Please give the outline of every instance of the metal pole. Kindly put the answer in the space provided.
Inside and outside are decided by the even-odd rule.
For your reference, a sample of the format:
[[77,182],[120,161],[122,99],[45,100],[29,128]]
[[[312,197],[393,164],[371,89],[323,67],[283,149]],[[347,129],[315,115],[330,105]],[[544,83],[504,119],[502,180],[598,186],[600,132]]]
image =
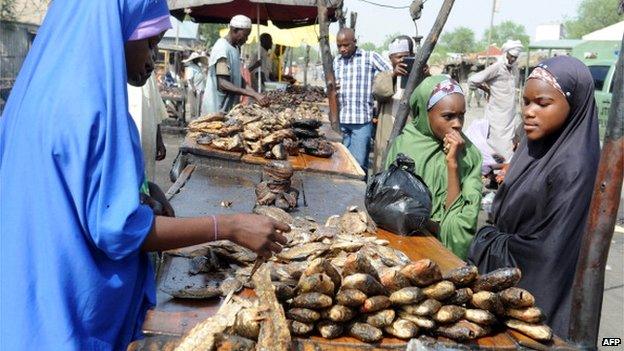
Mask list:
[[489,60],[490,56],[489,53],[489,49],[491,45],[491,39],[493,28],[493,20],[495,11],[496,3],[497,0],[492,0],[492,7],[490,25],[490,29],[488,33],[488,38],[486,52],[486,62],[485,67],[489,67]]
[[307,86],[308,84],[308,69],[310,53],[310,45],[306,45],[306,51],[304,65],[304,79],[303,77],[304,86]]
[[604,288],[604,280],[605,268],[611,242],[613,236],[624,175],[624,59],[622,51],[624,47],[624,35],[616,68],[613,94],[604,142],[592,199],[590,206],[588,220],[579,255],[573,288],[572,305],[572,314],[569,332],[570,337],[581,349],[596,350]]

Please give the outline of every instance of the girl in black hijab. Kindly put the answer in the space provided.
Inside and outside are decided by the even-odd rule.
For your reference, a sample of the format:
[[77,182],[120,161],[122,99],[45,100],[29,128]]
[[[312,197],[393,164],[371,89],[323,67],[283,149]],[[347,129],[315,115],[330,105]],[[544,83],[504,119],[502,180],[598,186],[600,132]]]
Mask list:
[[518,148],[506,177],[496,195],[493,205],[494,225],[480,228],[471,245],[467,259],[479,267],[481,274],[498,268],[514,266],[522,269],[523,277],[518,285],[535,294],[537,305],[542,308],[547,317],[547,322],[559,337],[567,338],[570,317],[572,288],[580,245],[586,222],[599,160],[599,142],[597,112],[594,97],[594,86],[592,77],[588,69],[580,60],[567,56],[559,56],[547,60],[538,65],[529,77],[524,90],[522,113],[526,137]]

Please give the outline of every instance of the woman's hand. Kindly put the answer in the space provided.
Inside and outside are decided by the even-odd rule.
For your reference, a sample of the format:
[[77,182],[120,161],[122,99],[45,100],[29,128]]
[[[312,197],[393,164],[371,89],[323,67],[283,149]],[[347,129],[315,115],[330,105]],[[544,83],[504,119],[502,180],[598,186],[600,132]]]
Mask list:
[[461,151],[465,147],[465,142],[463,138],[459,132],[454,130],[447,134],[446,134],[443,140],[444,148],[444,152],[446,153],[446,157],[447,165],[457,166],[457,158]]
[[252,214],[239,214],[230,216],[223,216],[219,219],[224,220],[225,232],[227,239],[240,245],[244,246],[257,253],[259,257],[269,257],[274,253],[282,252],[282,245],[287,244],[287,239],[281,233],[290,231],[290,227],[286,224],[264,216]]

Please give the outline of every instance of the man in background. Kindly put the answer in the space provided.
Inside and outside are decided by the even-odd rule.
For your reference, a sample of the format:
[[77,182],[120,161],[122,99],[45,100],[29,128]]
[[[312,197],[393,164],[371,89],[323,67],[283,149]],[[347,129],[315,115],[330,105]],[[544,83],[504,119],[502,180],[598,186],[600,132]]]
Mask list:
[[343,28],[338,33],[336,39],[339,54],[334,60],[334,72],[338,88],[338,95],[340,122],[340,128],[343,135],[343,143],[349,150],[366,174],[368,173],[368,161],[372,134],[373,102],[372,90],[373,80],[378,73],[391,70],[390,66],[377,52],[369,52],[359,49],[356,44],[355,34],[352,28]]
[[513,154],[513,140],[516,123],[516,88],[518,84],[519,74],[517,64],[517,59],[522,49],[522,44],[516,40],[508,40],[502,48],[504,54],[499,60],[482,71],[475,74],[469,78],[469,84],[484,91],[486,95],[487,105],[485,111],[485,116],[489,125],[488,143],[496,153],[502,156],[507,164]]
[[269,101],[265,96],[256,92],[244,84],[241,73],[240,46],[246,42],[251,30],[251,19],[242,15],[236,15],[231,20],[229,24],[229,33],[224,37],[217,40],[212,48],[209,58],[208,69],[208,73],[202,106],[202,114],[221,112],[227,113],[233,106],[240,102],[240,96],[248,96],[253,98],[262,106],[268,105]]
[[[262,86],[263,83],[267,81],[273,81],[277,80],[272,74],[272,63],[269,55],[269,51],[273,47],[273,43],[271,35],[267,33],[262,33],[259,40],[260,44],[259,52],[256,50],[252,53],[251,58],[253,64],[248,67],[251,74],[252,83],[254,90],[258,91],[258,85]],[[260,84],[258,81],[258,72],[260,72]]]

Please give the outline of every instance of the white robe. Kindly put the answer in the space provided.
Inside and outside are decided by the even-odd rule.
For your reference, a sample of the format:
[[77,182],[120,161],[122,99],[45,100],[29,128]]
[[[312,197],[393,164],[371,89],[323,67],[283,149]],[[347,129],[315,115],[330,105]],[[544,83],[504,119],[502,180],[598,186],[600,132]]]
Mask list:
[[506,66],[505,62],[501,60],[488,67],[484,70],[473,75],[469,79],[469,84],[473,85],[486,83],[490,88],[491,94],[485,110],[485,116],[489,124],[489,130],[488,143],[494,151],[509,160],[513,154],[513,139],[516,126],[516,88],[518,81],[518,70],[517,65],[513,65],[511,69]]
[[143,87],[135,87],[128,85],[128,93],[129,111],[139,131],[141,141],[147,180],[155,182],[156,143],[157,127],[167,116],[167,110],[158,89],[157,83],[153,74]]

